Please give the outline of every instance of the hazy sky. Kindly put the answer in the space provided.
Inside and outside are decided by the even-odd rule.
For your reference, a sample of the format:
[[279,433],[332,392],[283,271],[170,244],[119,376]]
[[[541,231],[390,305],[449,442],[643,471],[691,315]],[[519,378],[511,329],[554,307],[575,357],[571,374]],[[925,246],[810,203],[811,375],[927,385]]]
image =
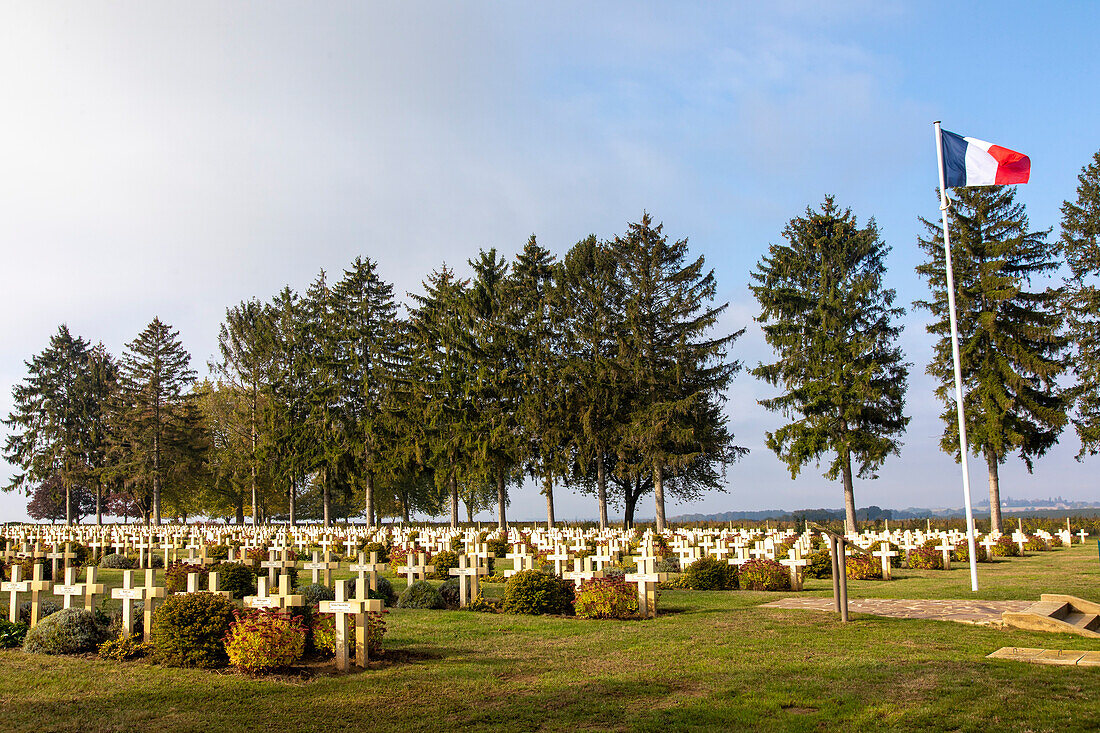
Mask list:
[[[904,305],[927,294],[916,273],[918,216],[938,217],[933,123],[1027,153],[1033,162],[1031,183],[1018,190],[1035,229],[1059,228],[1061,201],[1075,197],[1076,176],[1100,146],[1096,3],[795,2],[747,3],[254,2],[142,2],[9,3],[0,12],[0,278],[0,413],[10,412],[12,387],[60,324],[118,354],[155,315],[176,327],[201,373],[216,349],[217,329],[226,307],[253,296],[267,299],[286,283],[302,291],[322,267],[336,277],[357,254],[372,257],[400,294],[417,290],[425,275],[444,261],[462,270],[481,247],[516,253],[532,232],[559,256],[589,233],[608,239],[648,209],[675,238],[686,237],[716,271],[728,330],[750,327],[735,349],[749,367],[771,356],[756,325],[747,275],[790,219],[831,192],[863,221],[874,215],[892,249],[888,279]],[[943,428],[924,368],[931,353],[922,311],[907,315],[904,345],[912,366],[907,413],[913,416],[901,455],[887,463],[876,481],[856,481],[858,506],[962,506],[959,467],[937,448]],[[668,512],[842,506],[841,489],[810,466],[794,481],[762,441],[781,421],[755,404],[770,388],[742,373],[728,396],[731,427],[750,455],[728,471],[729,490]],[[1001,469],[1003,496],[1097,499],[1098,459],[1077,464],[1073,432],[1029,474],[1015,457]],[[563,519],[595,515],[592,500],[559,489],[557,510]],[[543,498],[529,488],[513,497],[512,516],[543,517]],[[24,519],[24,496],[0,494],[0,519]],[[975,501],[986,495],[984,465],[971,460]]]

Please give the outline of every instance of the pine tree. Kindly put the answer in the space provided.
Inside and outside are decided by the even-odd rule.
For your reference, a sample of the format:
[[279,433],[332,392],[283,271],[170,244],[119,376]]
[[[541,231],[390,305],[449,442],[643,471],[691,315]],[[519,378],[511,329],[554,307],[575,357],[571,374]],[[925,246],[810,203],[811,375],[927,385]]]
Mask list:
[[555,521],[553,489],[556,478],[565,476],[568,465],[567,453],[562,449],[566,442],[562,417],[560,369],[561,357],[561,327],[559,315],[554,306],[553,292],[557,266],[552,254],[537,243],[533,234],[515,261],[509,287],[512,293],[510,300],[516,338],[516,371],[518,382],[517,418],[524,444],[521,450],[529,474],[541,481],[547,507],[547,527],[553,528]]
[[788,466],[793,479],[808,461],[819,461],[826,452],[834,455],[825,474],[831,480],[842,477],[847,532],[856,532],[852,463],[857,462],[859,477],[872,477],[889,455],[898,453],[900,438],[909,419],[902,414],[908,369],[897,341],[902,328],[896,323],[905,310],[894,306],[895,291],[882,287],[888,247],[882,242],[873,219],[862,229],[849,209],[841,210],[830,195],[817,211],[808,207],[804,216],[790,220],[783,233],[786,244],[772,244],[751,276],[766,340],[775,350],[778,361],[757,366],[752,374],[785,392],[776,398],[759,400],[760,404],[792,420],[767,436],[767,445]]
[[467,481],[480,491],[483,483],[494,487],[499,529],[507,529],[506,508],[509,500],[507,486],[515,480],[516,468],[523,455],[519,432],[517,410],[520,400],[520,391],[516,347],[516,331],[512,328],[515,318],[511,299],[515,292],[509,287],[507,262],[492,249],[480,252],[478,259],[469,262],[474,272],[474,278],[466,298],[471,330],[469,361],[473,377],[472,392],[473,426],[469,432],[472,442],[472,453],[481,481]]
[[308,462],[312,441],[307,431],[309,422],[308,385],[306,363],[307,349],[302,300],[288,287],[284,287],[271,303],[273,335],[272,370],[272,408],[268,413],[267,433],[271,436],[269,453],[273,474],[285,488],[289,523],[293,526],[298,521],[297,492],[308,472]]
[[118,369],[112,357],[103,344],[99,343],[88,352],[89,361],[86,382],[84,412],[87,430],[86,457],[90,480],[94,485],[94,493],[96,525],[102,524],[109,473],[109,455],[111,442],[110,429],[110,407],[118,399]]
[[466,293],[470,281],[456,278],[453,271],[445,265],[433,271],[423,283],[424,295],[410,294],[413,304],[409,317],[410,373],[412,386],[413,414],[419,417],[415,422],[419,429],[408,434],[407,440],[414,443],[413,451],[418,461],[432,472],[438,489],[446,493],[452,527],[458,527],[458,486],[461,476],[470,467],[469,426],[473,423],[469,398],[471,367],[467,360],[472,351]]
[[[229,381],[245,399],[246,410],[242,421],[232,420],[227,427],[246,436],[249,445],[248,466],[253,523],[257,521],[259,500],[258,483],[263,445],[267,437],[260,428],[265,421],[262,413],[270,390],[274,344],[272,317],[269,308],[254,298],[227,309],[225,321],[220,327],[218,340],[221,360],[210,364],[212,370]],[[243,514],[238,514],[237,521],[243,523]],[[231,418],[237,415],[235,411],[229,414]]]
[[[639,223],[630,224],[625,235],[616,237],[612,245],[624,287],[624,327],[618,339],[618,363],[630,395],[629,423],[619,439],[619,472],[637,484],[644,473],[651,473],[655,498],[657,530],[662,531],[665,525],[665,494],[698,487],[696,483],[669,479],[703,467],[726,466],[746,451],[734,444],[721,409],[725,390],[741,365],[728,359],[727,349],[745,330],[711,338],[710,333],[728,304],[712,306],[717,287],[713,272],[704,270],[704,257],[688,262],[687,239],[669,243],[661,225],[656,225],[646,212]],[[716,479],[711,487],[722,488]]]
[[376,263],[358,256],[333,290],[333,326],[335,333],[332,367],[334,385],[338,399],[338,416],[342,438],[354,458],[364,494],[364,512],[369,526],[374,525],[376,516],[375,483],[380,476],[391,482],[398,468],[392,461],[395,438],[395,423],[391,413],[400,360],[397,315],[392,286],[378,276]]
[[161,500],[166,478],[178,465],[189,462],[197,443],[193,434],[201,425],[191,406],[187,405],[186,388],[194,381],[195,373],[189,366],[190,356],[179,340],[179,333],[155,317],[136,339],[129,343],[120,362],[120,403],[115,422],[121,460],[118,468],[128,480],[150,494],[143,496],[143,511],[154,524],[160,524],[162,515]]
[[22,489],[30,494],[33,485],[49,481],[63,488],[66,523],[73,522],[73,492],[75,485],[83,486],[89,477],[88,452],[95,444],[89,412],[92,388],[90,351],[88,342],[71,334],[66,325],[61,325],[45,350],[26,363],[29,373],[27,379],[13,388],[13,409],[4,423],[11,431],[4,444],[5,457],[21,469],[4,490]]
[[618,433],[625,418],[624,406],[628,402],[615,363],[618,335],[622,328],[624,295],[619,281],[614,254],[609,246],[591,236],[575,244],[563,260],[560,279],[556,292],[556,306],[563,320],[563,357],[560,374],[563,391],[562,403],[565,407],[566,431],[576,471],[575,479],[583,486],[594,486],[598,502],[600,529],[607,528],[607,481]]
[[1071,274],[1064,285],[1068,332],[1073,348],[1071,361],[1076,379],[1075,401],[1076,415],[1073,422],[1082,446],[1077,458],[1100,453],[1100,150],[1079,175],[1076,202],[1063,202],[1061,246]]
[[[1011,451],[1017,451],[1030,472],[1034,459],[1053,447],[1066,423],[1070,397],[1056,382],[1066,368],[1059,293],[1052,289],[1029,289],[1032,279],[1052,272],[1058,267],[1057,250],[1048,240],[1049,231],[1031,232],[1023,205],[1015,203],[1015,190],[1010,187],[957,188],[949,213],[963,384],[965,388],[964,416],[970,449],[985,459],[988,471],[992,529],[1002,531],[999,489],[999,467]],[[916,270],[929,281],[934,297],[929,301],[917,301],[915,305],[930,311],[935,319],[926,329],[939,339],[926,372],[940,380],[936,393],[945,406],[941,448],[959,459],[952,353],[950,341],[942,232],[940,223],[922,219],[931,236],[918,241],[929,259]]]

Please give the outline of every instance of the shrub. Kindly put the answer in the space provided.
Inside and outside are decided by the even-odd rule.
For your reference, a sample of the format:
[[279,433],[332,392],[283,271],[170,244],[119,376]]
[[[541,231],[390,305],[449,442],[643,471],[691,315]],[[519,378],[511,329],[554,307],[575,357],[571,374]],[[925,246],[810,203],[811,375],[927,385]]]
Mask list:
[[460,591],[457,578],[452,578],[439,586],[438,590],[443,601],[444,607],[451,610],[459,608],[460,602]]
[[[969,563],[969,549],[968,542],[965,540],[956,545],[953,551],[954,559],[959,562]],[[987,550],[982,544],[976,544],[976,556],[977,562],[981,563],[992,562]]]
[[23,646],[25,652],[43,654],[76,654],[95,650],[102,639],[105,630],[96,622],[94,613],[82,609],[70,608],[61,610],[42,621],[27,632]]
[[451,538],[450,543],[450,547],[451,551],[456,552],[463,552],[465,548],[465,544],[464,539],[460,536],[456,536]]
[[29,628],[27,624],[20,622],[12,622],[6,619],[0,619],[0,648],[16,648],[22,646]]
[[687,567],[684,573],[684,584],[688,587],[695,590],[723,590],[736,589],[738,580],[736,568],[721,560],[709,557],[705,557],[698,560]]
[[186,564],[182,562],[172,562],[165,571],[165,586],[168,593],[179,593],[187,590],[187,576],[192,573],[199,574],[199,589],[205,589],[208,585],[208,578],[210,570],[206,566]]
[[765,558],[756,558],[748,561],[741,565],[738,573],[740,587],[747,590],[769,591],[790,590],[790,575],[786,568],[777,561]]
[[449,571],[454,568],[458,567],[459,562],[457,553],[452,551],[443,551],[433,557],[432,562],[435,568],[434,577],[440,579],[447,580],[450,578]]
[[[316,615],[311,624],[312,632],[312,641],[315,652],[322,656],[333,656],[335,652],[335,619],[331,614]],[[376,658],[383,653],[383,639],[386,628],[385,621],[382,614],[371,612],[366,614],[367,624],[367,649],[369,658]],[[354,639],[356,628],[355,616],[348,616],[348,639]]]
[[511,576],[505,585],[502,608],[505,612],[520,614],[561,614],[568,615],[572,613],[573,585],[557,576],[548,575],[536,570],[525,570]]
[[846,577],[849,579],[859,580],[882,579],[882,565],[880,559],[863,553],[857,553],[846,557]]
[[626,568],[621,566],[611,565],[609,566],[605,566],[603,571],[605,578],[612,578],[623,579],[627,572]]
[[1042,552],[1050,550],[1050,548],[1042,538],[1038,536],[1031,536],[1026,541],[1024,547],[1026,551],[1037,552]]
[[322,584],[310,584],[296,588],[296,593],[302,595],[305,606],[318,606],[322,600],[335,600],[335,594],[334,590]]
[[[113,638],[120,636],[124,633],[123,616],[123,612],[121,607],[117,607],[110,613],[109,620],[108,631],[107,635]],[[133,633],[143,634],[144,628],[144,602],[139,601],[132,604],[131,608],[132,630]]]
[[257,609],[246,613],[236,612],[236,619],[230,627],[225,639],[225,649],[230,663],[242,671],[255,674],[269,672],[289,666],[302,657],[304,649],[306,634],[299,617],[291,618],[287,613],[271,612]]
[[992,548],[993,555],[997,557],[1019,557],[1019,546],[1008,536],[1001,536],[997,541],[996,545]]
[[106,554],[100,561],[99,567],[106,569],[132,569],[136,567],[136,562],[129,556],[117,553]]
[[135,633],[128,636],[122,636],[114,639],[110,639],[100,644],[98,648],[98,654],[100,658],[116,661],[125,661],[143,657],[153,652],[153,644],[142,642],[142,634]]
[[224,544],[219,544],[215,545],[207,545],[207,557],[220,562],[228,560],[229,550],[229,546]]
[[814,551],[806,559],[811,563],[802,569],[804,577],[820,579],[832,577],[832,566],[831,555],[828,549]]
[[230,591],[235,599],[242,599],[246,596],[256,594],[256,576],[249,567],[239,563],[231,563],[225,562],[215,565],[213,570],[218,573],[220,590]]
[[[40,598],[39,605],[39,621],[55,614],[63,608],[59,603],[47,598]],[[20,603],[18,611],[18,618],[20,622],[30,625],[31,607],[32,603],[29,599]]]
[[474,612],[491,613],[499,613],[501,609],[498,601],[485,599],[480,592],[470,601],[465,610]]
[[224,641],[226,633],[235,619],[234,614],[235,606],[231,600],[218,594],[201,592],[169,596],[153,614],[152,630],[154,654],[157,661],[169,666],[192,667],[211,667],[224,666],[228,660]]
[[507,540],[502,538],[496,538],[487,540],[488,549],[499,557],[503,557],[509,552],[509,546]]
[[378,562],[383,563],[389,563],[389,548],[388,546],[378,542],[367,542],[362,546],[362,550],[366,555],[369,561],[371,551],[372,552],[377,552]]
[[656,564],[656,571],[666,573],[678,573],[682,570],[679,558],[671,555],[661,558]]
[[910,553],[909,562],[909,567],[914,569],[937,570],[943,570],[943,558],[942,551],[926,546],[915,549]]
[[632,618],[638,614],[638,602],[636,590],[621,579],[609,578],[593,578],[584,581],[580,587],[575,590],[575,612],[578,617],[584,618],[619,619]]
[[416,581],[401,594],[396,604],[398,608],[411,609],[444,609],[444,601],[439,591],[430,583],[426,581]]
[[[379,575],[376,580],[377,590],[368,590],[367,597],[373,599],[378,599],[383,601],[385,606],[393,608],[397,600],[397,595],[390,580],[383,576]],[[349,584],[349,594],[356,597],[358,578],[353,578]]]

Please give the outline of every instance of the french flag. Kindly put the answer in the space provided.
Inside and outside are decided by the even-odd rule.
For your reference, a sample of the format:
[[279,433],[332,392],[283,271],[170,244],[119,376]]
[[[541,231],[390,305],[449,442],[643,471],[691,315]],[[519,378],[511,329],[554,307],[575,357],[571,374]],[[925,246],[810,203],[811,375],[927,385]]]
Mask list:
[[964,137],[946,130],[941,130],[946,187],[957,187],[1017,184],[1029,182],[1030,159],[1024,154],[971,137]]

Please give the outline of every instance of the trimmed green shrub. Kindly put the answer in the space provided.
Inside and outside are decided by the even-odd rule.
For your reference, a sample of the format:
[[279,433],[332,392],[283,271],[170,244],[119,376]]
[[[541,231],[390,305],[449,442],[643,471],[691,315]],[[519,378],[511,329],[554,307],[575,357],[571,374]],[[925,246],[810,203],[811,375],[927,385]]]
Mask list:
[[790,575],[786,568],[777,561],[765,558],[758,558],[747,561],[739,567],[739,584],[742,589],[761,591],[777,591],[790,589]]
[[235,599],[242,599],[246,596],[254,595],[256,591],[256,576],[249,567],[239,563],[231,563],[226,562],[215,565],[213,570],[218,573],[220,590],[230,591]]
[[117,553],[112,553],[104,556],[99,563],[99,567],[105,569],[133,569],[137,566],[135,560],[129,556]]
[[459,562],[457,553],[452,551],[444,551],[433,556],[432,560],[435,570],[433,577],[444,580],[450,579],[449,571],[454,568],[458,567]]
[[509,552],[509,546],[507,540],[502,538],[496,538],[487,540],[488,549],[499,557],[503,557]]
[[846,575],[848,579],[861,580],[878,579],[882,579],[882,565],[880,559],[863,553],[856,553],[846,557]]
[[168,593],[179,593],[187,590],[187,576],[192,573],[199,574],[199,588],[204,589],[208,588],[208,578],[210,570],[206,566],[186,564],[182,562],[172,562],[164,572],[165,586]]
[[98,654],[100,658],[116,661],[126,661],[146,656],[153,652],[153,644],[142,642],[142,634],[135,633],[128,636],[123,636],[105,641],[98,646]]
[[685,569],[683,576],[684,585],[695,590],[728,590],[737,588],[738,580],[736,568],[723,561],[710,557],[705,557],[694,562]]
[[501,610],[499,602],[494,600],[488,600],[483,597],[482,593],[479,592],[470,602],[465,609],[468,611],[486,613],[499,613]]
[[22,646],[29,628],[27,624],[20,622],[12,622],[6,619],[0,619],[0,648],[16,648]]
[[573,585],[557,576],[545,574],[536,570],[524,570],[510,577],[505,586],[501,607],[507,613],[539,615],[544,614],[553,614],[572,615]]
[[226,634],[234,620],[235,606],[231,600],[218,594],[201,592],[170,596],[154,611],[152,624],[153,650],[156,661],[169,666],[192,667],[213,667],[224,666],[228,660],[224,641]]
[[409,609],[444,609],[444,601],[439,591],[430,583],[426,581],[417,581],[403,591],[396,604],[398,608]]
[[438,589],[446,609],[453,610],[459,608],[460,602],[460,591],[457,578],[451,578],[440,585]]
[[219,544],[217,545],[207,545],[207,557],[220,562],[228,560],[230,546],[223,544]]
[[27,632],[23,646],[24,652],[42,654],[76,654],[96,650],[104,634],[104,630],[97,622],[94,614],[81,608],[70,608],[61,610],[42,621]]
[[678,573],[682,571],[680,560],[677,556],[672,555],[661,558],[656,564],[656,571],[660,573]]
[[388,546],[378,542],[367,542],[362,545],[362,552],[364,552],[369,560],[371,552],[377,552],[378,562],[385,563],[389,562],[389,548]]
[[304,651],[306,632],[301,623],[300,617],[291,617],[285,613],[255,609],[246,613],[236,612],[236,619],[230,627],[225,639],[225,649],[230,663],[242,671],[254,674],[274,671],[291,665],[300,659]]
[[831,555],[828,549],[814,551],[806,558],[811,563],[803,569],[803,577],[808,578],[822,579],[832,577],[832,566]]
[[1043,552],[1048,551],[1051,549],[1047,544],[1045,540],[1038,536],[1030,536],[1026,541],[1024,547],[1025,551],[1038,552]]
[[[48,598],[41,598],[39,602],[39,621],[55,614],[62,609],[61,604]],[[18,618],[20,622],[28,624],[30,623],[32,601],[26,600],[20,603],[18,611]]]
[[[954,560],[964,563],[969,563],[969,546],[967,541],[965,540],[956,545],[953,551]],[[986,548],[980,544],[976,544],[976,556],[977,562],[982,563],[992,562],[992,558],[990,557]]]
[[580,587],[575,590],[575,612],[578,617],[597,619],[623,619],[636,617],[638,610],[638,601],[636,589],[622,580],[614,578],[593,578],[584,581]]
[[321,584],[310,584],[296,588],[296,593],[303,596],[303,601],[306,606],[317,607],[322,600],[328,600],[330,601],[335,599],[335,593],[333,589]]

